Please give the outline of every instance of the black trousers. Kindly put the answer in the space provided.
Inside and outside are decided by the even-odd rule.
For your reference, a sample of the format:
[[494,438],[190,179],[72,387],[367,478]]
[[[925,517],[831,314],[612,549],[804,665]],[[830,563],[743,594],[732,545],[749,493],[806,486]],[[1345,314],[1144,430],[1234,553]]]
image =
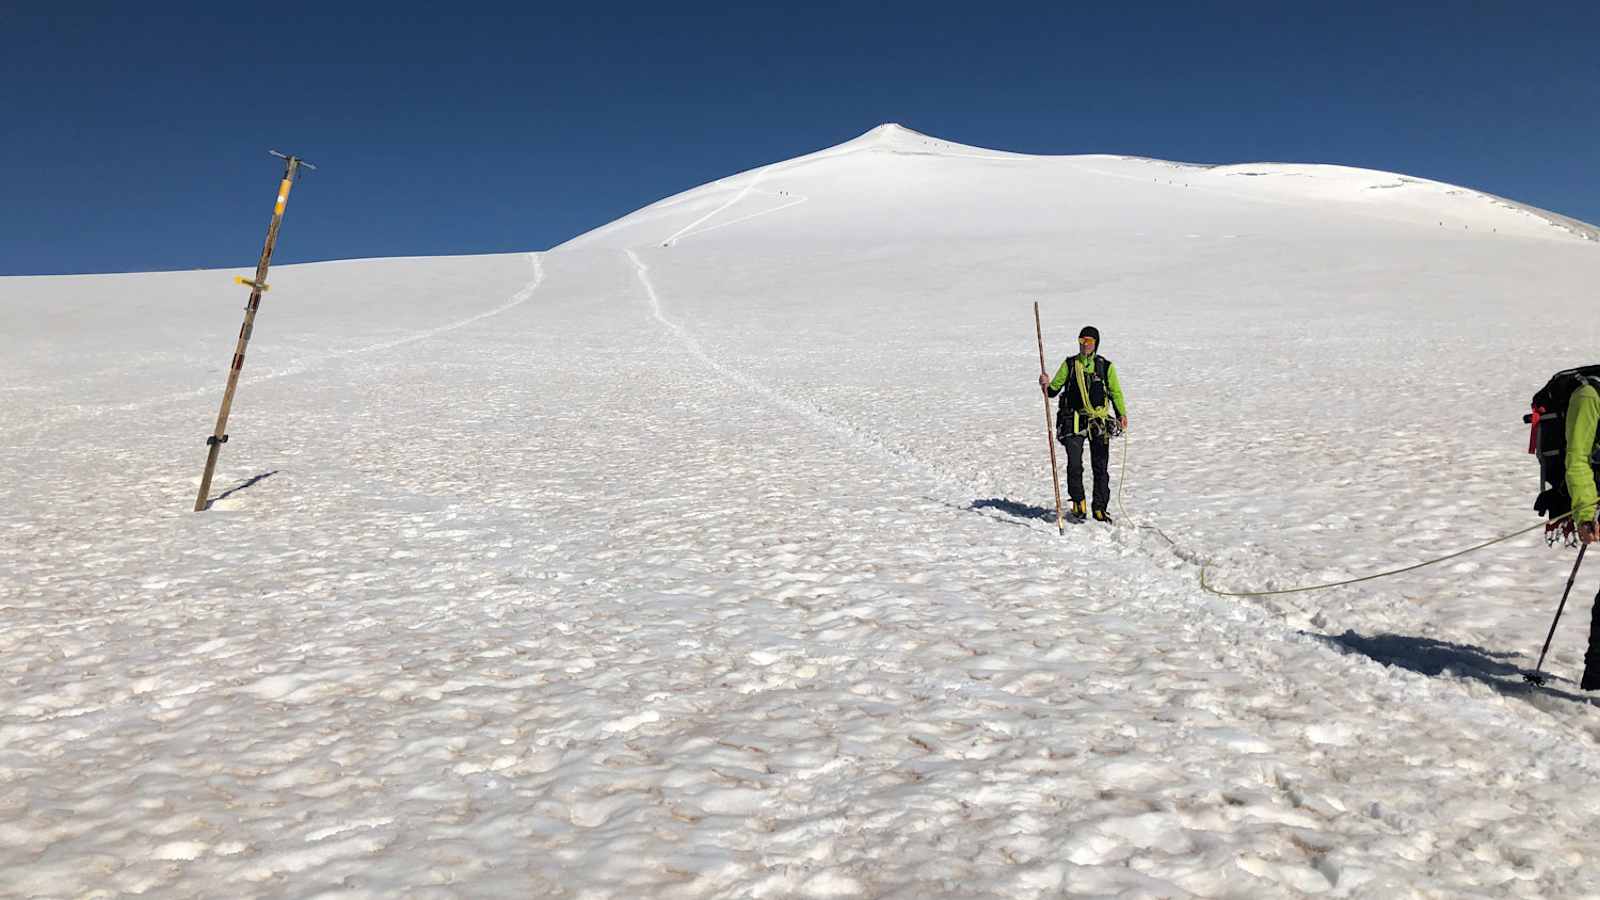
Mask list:
[[1067,470],[1068,490],[1071,501],[1081,501],[1085,499],[1083,480],[1084,468],[1083,464],[1084,448],[1086,440],[1089,446],[1093,472],[1093,496],[1092,509],[1107,510],[1110,499],[1109,454],[1109,439],[1105,434],[1091,434],[1066,435],[1061,441],[1066,448],[1068,463]]

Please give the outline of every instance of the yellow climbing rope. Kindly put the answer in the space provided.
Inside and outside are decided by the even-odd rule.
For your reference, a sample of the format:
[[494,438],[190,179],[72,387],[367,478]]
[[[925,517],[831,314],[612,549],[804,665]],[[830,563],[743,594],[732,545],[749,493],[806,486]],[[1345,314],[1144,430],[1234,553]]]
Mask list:
[[[1536,524],[1431,560],[1383,572],[1328,583],[1267,591],[1225,591],[1211,586],[1206,577],[1209,566],[1202,566],[1199,575],[1201,589],[1216,595],[1232,597],[1257,597],[1314,591],[1366,582],[1412,571],[1460,557],[1545,527],[1547,523],[1541,522]],[[1126,512],[1122,499],[1123,488],[1126,478],[1128,451],[1128,440],[1124,433],[1117,497],[1119,513],[1126,522],[1132,523]],[[1140,529],[1154,531],[1176,548],[1177,542],[1158,527],[1151,525],[1134,525]],[[1549,521],[1548,525],[1554,525],[1570,518],[1570,512]]]
[[[1083,404],[1083,410],[1091,422],[1091,429],[1098,426],[1103,429],[1110,420],[1110,405],[1111,401],[1108,396],[1105,403],[1098,407],[1093,406],[1086,383],[1084,362],[1082,356],[1073,358],[1072,364],[1080,397]],[[1094,365],[1092,356],[1088,365]]]
[[1177,547],[1177,542],[1157,526],[1151,525],[1138,524],[1127,514],[1123,499],[1123,487],[1126,481],[1126,475],[1128,455],[1128,439],[1125,431],[1119,433],[1122,443],[1122,450],[1116,497],[1119,515],[1124,523],[1136,529],[1153,531],[1173,547]]
[[[1206,581],[1206,567],[1201,567],[1200,578],[1201,587],[1208,592],[1222,596],[1239,597],[1250,597],[1276,595],[1314,591],[1364,582],[1409,572],[1459,557],[1545,527],[1547,523],[1541,522],[1530,527],[1506,534],[1450,554],[1413,565],[1360,577],[1322,584],[1277,590],[1236,592],[1223,591],[1213,587]],[[1570,517],[1570,512],[1553,520],[1548,524],[1554,524]]]

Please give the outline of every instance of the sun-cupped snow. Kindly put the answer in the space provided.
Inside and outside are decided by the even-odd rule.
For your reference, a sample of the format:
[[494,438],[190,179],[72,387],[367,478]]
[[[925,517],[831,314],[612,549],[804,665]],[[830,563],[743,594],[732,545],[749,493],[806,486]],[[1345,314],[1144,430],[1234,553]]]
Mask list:
[[[1524,685],[1574,557],[1530,534],[1432,568],[1333,591],[1228,599],[1201,590],[1199,572],[1229,591],[1286,588],[1403,567],[1531,524],[1536,475],[1520,413],[1551,371],[1600,357],[1600,317],[1583,314],[1600,262],[1586,226],[1424,179],[1326,165],[1191,166],[1118,156],[1035,156],[984,150],[884,125],[851,142],[686,191],[544,253],[277,266],[250,345],[209,512],[190,512],[245,298],[223,271],[0,280],[0,724],[0,895],[880,897],[1589,896],[1600,890],[1589,856],[1600,817],[1600,718],[1576,683],[1597,575],[1582,571],[1547,658],[1548,689]],[[1051,367],[1093,323],[1124,381],[1131,431],[1113,447],[1115,527],[1088,522],[1057,536],[1033,318],[1037,301]]]

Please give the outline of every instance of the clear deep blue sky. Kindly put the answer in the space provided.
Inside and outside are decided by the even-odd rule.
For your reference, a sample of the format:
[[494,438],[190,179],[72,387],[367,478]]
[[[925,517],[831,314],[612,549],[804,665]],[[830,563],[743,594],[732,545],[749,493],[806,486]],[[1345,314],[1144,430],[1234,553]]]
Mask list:
[[70,4],[0,5],[0,157],[8,174],[8,202],[0,223],[0,274],[103,272],[254,265],[282,168],[267,148],[299,153],[322,167],[294,190],[275,262],[544,249],[667,195],[742,170],[844,141],[886,120],[957,142],[1034,153],[1117,152],[1197,162],[1296,161],[1338,163],[1404,172],[1496,193],[1595,223],[1600,214],[1600,3],[1254,4],[1036,5],[819,3],[738,8],[664,2],[545,10],[539,3],[231,4]]

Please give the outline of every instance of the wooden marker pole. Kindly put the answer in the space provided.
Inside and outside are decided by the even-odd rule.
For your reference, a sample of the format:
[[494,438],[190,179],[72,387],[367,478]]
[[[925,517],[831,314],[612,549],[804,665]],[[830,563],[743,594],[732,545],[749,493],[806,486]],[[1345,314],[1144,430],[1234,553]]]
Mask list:
[[301,167],[312,169],[316,167],[295,156],[287,156],[274,150],[271,154],[285,161],[285,173],[280,185],[266,239],[253,280],[236,277],[235,282],[252,287],[230,368],[224,394],[213,434],[207,438],[208,453],[194,510],[203,512],[208,506],[208,497],[221,447],[228,439],[226,429],[231,408],[262,293],[268,290],[266,276],[280,227],[289,192]]
[[[1050,407],[1050,399],[1047,392],[1041,392],[1045,394],[1044,405],[1047,428],[1046,435],[1050,456],[1057,516],[1058,533],[1064,536],[1064,527],[1058,468],[1055,446],[1054,430]],[[1036,334],[1038,339],[1040,370],[1041,376],[1048,376],[1044,355],[1038,303],[1033,302],[1036,322]]]

